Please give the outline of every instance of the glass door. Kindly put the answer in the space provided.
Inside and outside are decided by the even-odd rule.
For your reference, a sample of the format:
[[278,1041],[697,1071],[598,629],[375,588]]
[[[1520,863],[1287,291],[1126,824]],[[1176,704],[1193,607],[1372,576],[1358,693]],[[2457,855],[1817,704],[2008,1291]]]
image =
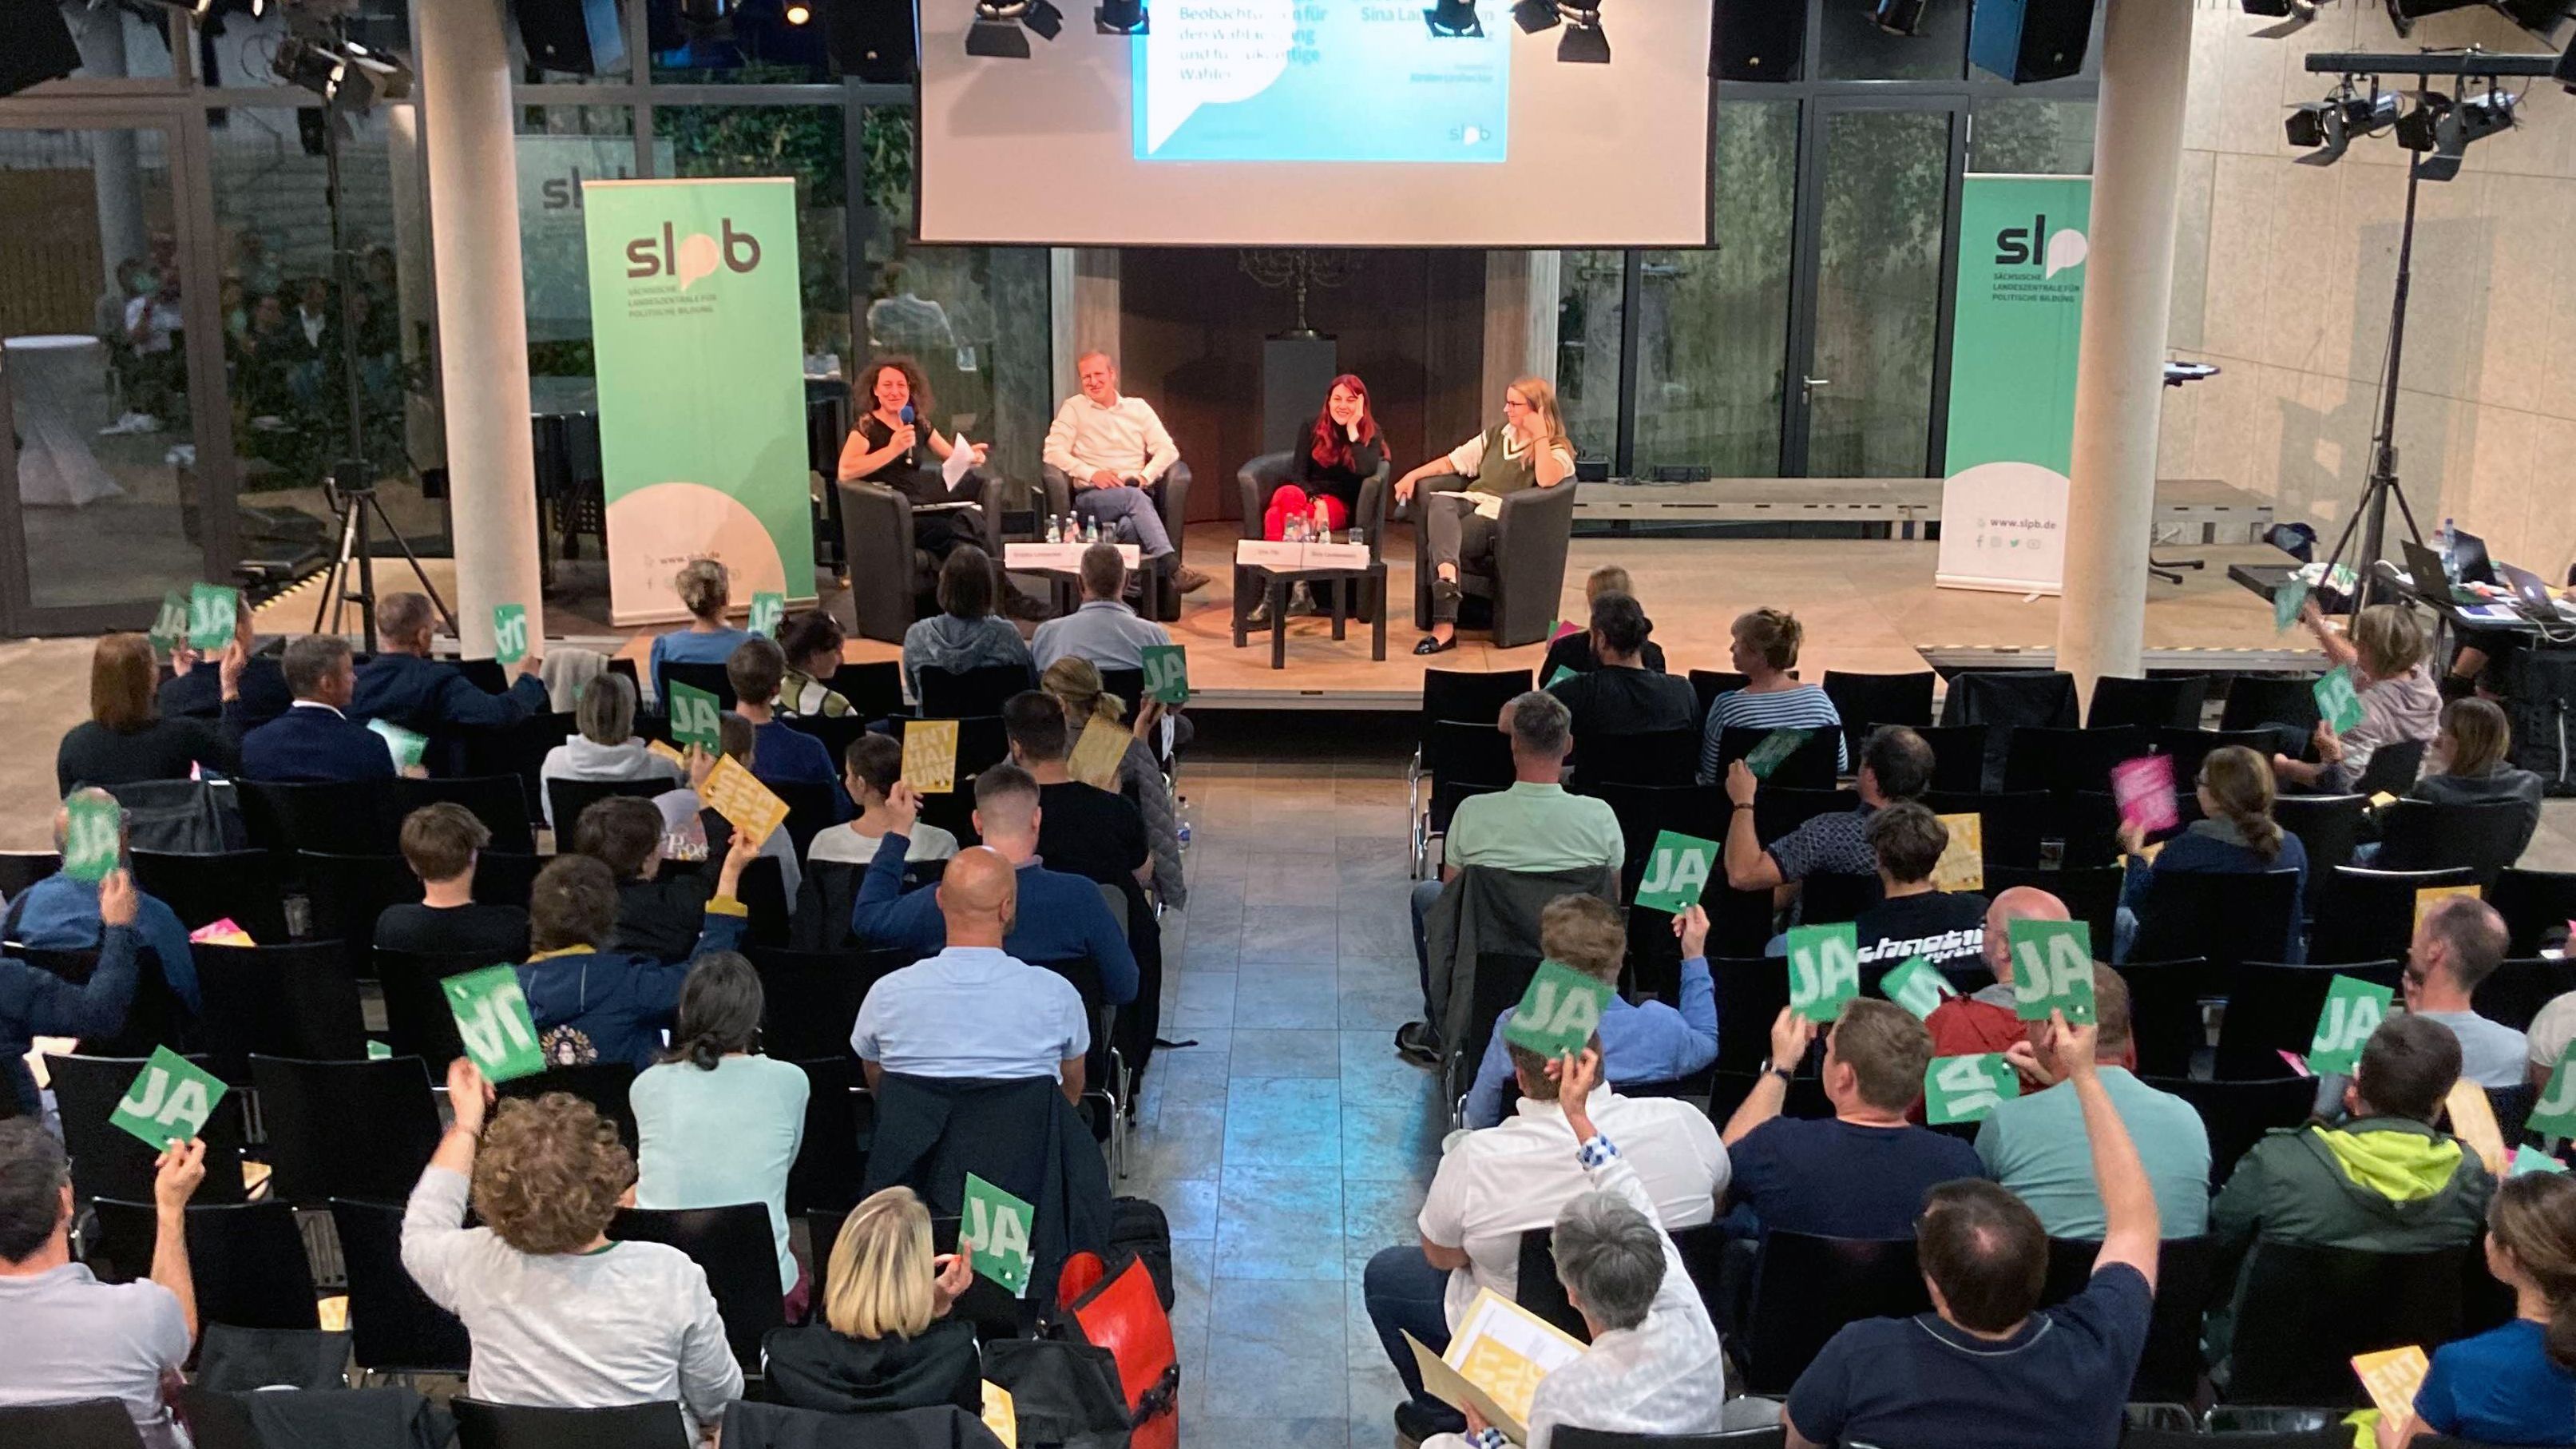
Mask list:
[[1946,380],[1956,189],[1965,137],[1965,102],[1816,99],[1801,180],[1797,248],[1801,282],[1794,292],[1789,378],[1784,389],[1784,474],[1846,479],[1935,475],[1942,428],[1936,406]]
[[203,139],[138,109],[112,107],[53,119],[45,129],[0,124],[0,212],[22,223],[0,228],[0,540],[0,633],[69,633],[146,626],[163,593],[202,579],[229,580],[233,553],[224,315],[205,219],[201,169],[184,152]]

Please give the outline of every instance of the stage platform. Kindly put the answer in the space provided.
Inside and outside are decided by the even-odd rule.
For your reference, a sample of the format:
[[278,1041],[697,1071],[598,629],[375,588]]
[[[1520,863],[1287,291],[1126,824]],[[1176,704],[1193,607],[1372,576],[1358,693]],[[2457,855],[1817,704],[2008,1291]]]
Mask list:
[[[1715,479],[1669,482],[1630,479],[1578,484],[1575,515],[1578,525],[1627,524],[1690,525],[1886,524],[1892,538],[1920,538],[1920,527],[1940,520],[1943,484],[1941,479],[1800,479]],[[2195,541],[2201,545],[2257,541],[2274,520],[2270,501],[2215,479],[2162,479],[2156,485],[2154,521],[2159,541]]]
[[[1579,537],[1572,544],[1561,611],[1582,618],[1581,583],[1591,569],[1613,563],[1629,569],[1673,670],[1729,668],[1728,625],[1741,611],[1766,604],[1790,609],[1806,628],[1801,674],[1815,680],[1827,669],[1868,672],[2048,665],[2052,658],[2058,600],[1935,588],[1936,543],[1895,539],[1678,539],[1641,537]],[[1538,667],[1543,645],[1498,651],[1477,631],[1462,632],[1457,649],[1428,659],[1413,655],[1412,534],[1403,524],[1390,531],[1388,658],[1371,662],[1368,628],[1354,619],[1343,642],[1332,641],[1325,617],[1291,618],[1286,670],[1272,671],[1267,634],[1254,632],[1240,651],[1231,642],[1233,524],[1201,523],[1190,529],[1188,555],[1214,576],[1171,628],[1189,651],[1194,709],[1349,710],[1410,711],[1419,708],[1421,675],[1427,666],[1465,670]],[[2151,582],[2145,624],[2148,668],[2248,672],[2315,669],[2319,659],[2303,632],[2276,636],[2267,604],[2227,579],[2230,565],[2281,560],[2268,545],[2161,546],[2160,557],[2206,560],[2179,585]],[[612,629],[596,582],[589,593],[547,600],[545,625],[550,639],[642,659],[652,631]],[[319,583],[309,581],[261,610],[262,632],[291,633],[310,629]],[[898,645],[854,640],[846,652],[854,662],[900,658]],[[379,589],[400,588],[408,572],[379,564]],[[443,590],[453,583],[449,564],[431,561],[432,576]],[[593,568],[566,570],[575,582],[595,579]]]

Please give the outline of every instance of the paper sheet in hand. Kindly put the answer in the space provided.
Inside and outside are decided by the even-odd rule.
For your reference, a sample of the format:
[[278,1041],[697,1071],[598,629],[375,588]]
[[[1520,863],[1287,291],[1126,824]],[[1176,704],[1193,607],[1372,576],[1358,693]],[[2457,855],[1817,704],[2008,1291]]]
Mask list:
[[764,841],[786,818],[787,804],[738,762],[727,756],[711,771],[702,792],[703,801],[742,833],[749,835],[755,842]]
[[1104,718],[1095,716],[1086,723],[1067,759],[1067,771],[1076,781],[1114,792],[1119,788],[1119,772],[1132,736],[1129,731]]
[[2352,1074],[2356,1069],[2364,1044],[2389,1013],[2394,999],[2393,989],[2339,973],[2331,978],[2306,1060],[2312,1072]]
[[951,440],[950,453],[942,464],[941,475],[943,483],[953,488],[971,472],[975,464],[973,447],[961,435]]
[[1435,1355],[1408,1335],[1428,1389],[1455,1407],[1473,1403],[1480,1414],[1516,1442],[1526,1442],[1530,1402],[1540,1378],[1580,1356],[1585,1346],[1526,1310],[1484,1288],[1467,1309],[1445,1355]]
[[2462,1079],[2455,1082],[2445,1101],[2452,1135],[2476,1154],[2492,1176],[2506,1176],[2511,1159],[2485,1088],[2472,1080]]
[[1936,816],[1948,835],[1942,854],[1934,869],[1932,880],[1934,889],[1945,892],[1982,892],[1984,888],[1982,861],[1982,816],[1973,813]]
[[1006,1449],[1017,1449],[1016,1409],[1013,1397],[1006,1389],[988,1380],[981,1382],[981,1420],[1002,1442]]
[[2428,1358],[2420,1345],[2354,1356],[2350,1362],[2383,1418],[2395,1420],[2412,1413],[2415,1396],[2429,1370]]
[[904,722],[902,779],[918,792],[926,794],[948,793],[954,790],[959,731],[958,721],[917,719]]
[[426,736],[382,719],[368,721],[367,728],[385,740],[397,771],[407,771],[421,764],[428,741]]
[[2009,923],[2009,944],[2014,967],[2014,993],[2017,1018],[2026,1021],[2046,1021],[2053,1011],[2062,1011],[2070,1026],[2094,1023],[2093,956],[2086,922],[2048,922],[2023,919]]
[[74,879],[94,884],[100,882],[119,865],[123,844],[122,806],[114,799],[76,793],[65,805],[66,826],[62,853],[64,873]]
[[156,1049],[109,1115],[110,1124],[140,1139],[157,1153],[174,1143],[197,1137],[228,1089],[226,1084],[162,1045]]
[[2169,830],[2181,824],[2175,794],[2175,777],[2171,755],[2148,755],[2114,764],[2109,775],[2121,819],[2149,832]]

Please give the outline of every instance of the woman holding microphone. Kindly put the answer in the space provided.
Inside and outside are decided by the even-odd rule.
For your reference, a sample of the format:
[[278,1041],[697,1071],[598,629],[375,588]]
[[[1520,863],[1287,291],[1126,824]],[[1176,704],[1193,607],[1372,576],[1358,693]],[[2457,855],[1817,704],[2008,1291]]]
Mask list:
[[1533,375],[1519,379],[1505,390],[1503,423],[1403,475],[1393,486],[1397,503],[1411,502],[1422,479],[1454,474],[1474,480],[1467,490],[1429,494],[1416,516],[1425,533],[1434,576],[1431,586],[1433,632],[1415,646],[1417,656],[1454,649],[1463,562],[1491,566],[1502,498],[1531,487],[1555,487],[1573,476],[1575,455],[1565,432],[1552,385]]
[[[853,384],[853,402],[863,409],[842,451],[837,471],[839,481],[874,481],[903,493],[915,506],[980,503],[980,486],[968,477],[951,487],[943,482],[937,465],[924,462],[924,449],[938,463],[946,463],[956,448],[967,448],[977,466],[986,462],[989,446],[945,438],[925,420],[933,402],[916,362],[898,354],[871,361]],[[914,517],[915,545],[940,563],[959,542],[983,543],[982,520],[944,509]]]

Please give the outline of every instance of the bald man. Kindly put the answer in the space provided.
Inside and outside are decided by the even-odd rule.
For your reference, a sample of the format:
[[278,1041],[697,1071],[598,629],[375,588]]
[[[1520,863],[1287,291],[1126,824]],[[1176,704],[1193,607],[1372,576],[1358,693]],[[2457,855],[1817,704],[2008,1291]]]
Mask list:
[[[2009,925],[2016,920],[2065,921],[2070,918],[2066,907],[2057,897],[2033,887],[2013,887],[1998,894],[1990,904],[1984,922],[1983,958],[1996,983],[1965,997],[1947,1000],[1925,1022],[1933,1037],[1935,1056],[1963,1055],[2005,1051],[2026,1040],[2026,1024],[2018,1018],[2012,990],[2013,969],[2009,945]],[[2047,1085],[2043,1082],[2026,1078],[2026,1090]]]
[[1028,966],[1002,949],[1017,911],[1018,873],[1010,858],[979,845],[951,859],[934,895],[946,928],[946,946],[937,954],[881,978],[869,991],[855,1021],[852,1042],[872,1091],[886,1071],[919,1077],[1003,1080],[1045,1076],[1058,1080],[1069,1102],[1080,1102],[1091,1035],[1082,1001],[1070,982],[1051,971]]

